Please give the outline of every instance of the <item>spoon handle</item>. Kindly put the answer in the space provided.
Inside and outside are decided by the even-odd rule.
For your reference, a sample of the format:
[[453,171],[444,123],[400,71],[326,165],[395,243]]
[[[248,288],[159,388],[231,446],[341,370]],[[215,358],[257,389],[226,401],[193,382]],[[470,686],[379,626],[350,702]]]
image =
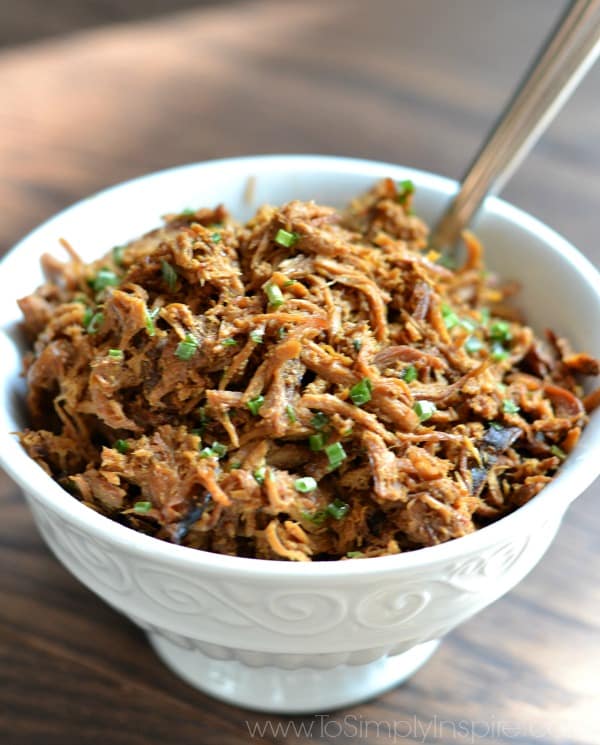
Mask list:
[[431,245],[438,249],[451,249],[457,242],[463,229],[468,225],[487,195],[498,193],[518,167],[600,54],[600,0],[574,0],[563,15],[535,62],[497,122],[463,178],[460,189],[435,227],[431,236]]

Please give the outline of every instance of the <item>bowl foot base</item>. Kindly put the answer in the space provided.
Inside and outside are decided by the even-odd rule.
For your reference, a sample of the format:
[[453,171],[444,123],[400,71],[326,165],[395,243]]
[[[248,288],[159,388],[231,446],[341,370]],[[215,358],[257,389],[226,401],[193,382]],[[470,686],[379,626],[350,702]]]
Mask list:
[[401,654],[380,659],[364,665],[343,665],[325,670],[304,668],[289,670],[272,667],[251,667],[234,660],[216,660],[196,650],[186,650],[161,636],[149,633],[150,642],[160,657],[176,674],[201,691],[230,704],[258,711],[286,714],[309,714],[322,713],[356,704],[372,698],[402,683],[427,661],[439,644],[438,639],[419,645]]

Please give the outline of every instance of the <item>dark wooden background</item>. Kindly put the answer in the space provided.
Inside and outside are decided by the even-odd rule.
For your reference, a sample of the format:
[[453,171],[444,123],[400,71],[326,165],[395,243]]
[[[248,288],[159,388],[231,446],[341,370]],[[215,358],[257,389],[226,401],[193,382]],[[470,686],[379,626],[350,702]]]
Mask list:
[[[185,162],[245,153],[294,152],[334,153],[394,161],[458,177],[564,4],[556,0],[345,0],[218,3],[131,3],[136,12],[123,10],[127,3],[26,2],[0,5],[0,98],[0,249],[4,250],[40,221],[70,203],[105,186],[148,171]],[[313,726],[312,735],[267,731],[267,742],[448,743],[478,742],[550,745],[597,745],[600,741],[600,547],[599,487],[595,486],[576,502],[548,556],[517,589],[450,635],[434,658],[410,682],[371,703],[335,714],[330,720],[270,718],[271,725]],[[46,550],[14,485],[0,475],[0,744],[5,745],[192,745],[251,742],[248,726],[268,719],[217,703],[180,682],[158,662],[140,633],[71,578]],[[600,258],[600,68],[594,69],[506,190],[506,196],[566,235],[598,265]],[[144,6],[151,13],[184,4],[196,8],[140,21]],[[75,31],[79,27],[132,18],[136,21]],[[473,737],[460,737],[460,725],[473,728]]]

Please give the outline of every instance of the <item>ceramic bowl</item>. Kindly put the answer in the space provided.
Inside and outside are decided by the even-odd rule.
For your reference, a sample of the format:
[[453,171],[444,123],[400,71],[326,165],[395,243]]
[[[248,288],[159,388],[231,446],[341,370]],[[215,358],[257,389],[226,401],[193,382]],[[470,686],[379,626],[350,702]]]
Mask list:
[[[591,483],[600,470],[600,411],[594,415],[580,442],[552,483],[523,508],[478,532],[444,544],[396,556],[325,563],[291,563],[231,557],[171,545],[126,528],[85,507],[56,484],[23,451],[11,433],[25,425],[17,298],[30,292],[41,279],[37,261],[44,251],[60,252],[57,240],[65,236],[87,260],[157,225],[162,214],[190,207],[224,202],[237,218],[248,218],[259,204],[301,199],[341,205],[382,177],[413,180],[417,187],[415,210],[429,222],[436,218],[457,185],[439,176],[389,164],[319,156],[259,156],[189,165],[146,176],[115,187],[80,202],[43,224],[15,247],[2,262],[0,274],[0,358],[3,369],[0,412],[0,458],[5,469],[22,488],[41,533],[57,557],[82,583],[145,630],[154,648],[170,668],[197,688],[234,704],[258,710],[290,713],[321,712],[367,699],[407,678],[429,657],[445,634],[511,589],[535,566],[550,544],[570,503]],[[575,346],[600,357],[600,278],[593,266],[564,239],[528,215],[498,199],[488,199],[476,227],[487,248],[488,264],[506,277],[519,279],[525,286],[519,300],[530,323],[538,330],[549,327],[570,337]]]

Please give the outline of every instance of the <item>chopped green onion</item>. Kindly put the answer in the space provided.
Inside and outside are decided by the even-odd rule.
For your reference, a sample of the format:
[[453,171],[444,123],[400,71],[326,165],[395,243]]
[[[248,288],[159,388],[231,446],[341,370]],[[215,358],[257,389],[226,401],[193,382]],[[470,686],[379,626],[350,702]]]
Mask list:
[[332,517],[337,520],[344,518],[350,510],[350,505],[346,503],[341,500],[336,498],[335,500],[327,505],[326,512]]
[[113,262],[118,266],[122,266],[123,262],[123,258],[125,249],[125,246],[119,246],[114,246],[112,250],[112,254]]
[[264,290],[267,296],[270,307],[277,308],[284,304],[284,298],[280,288],[276,285],[271,283],[267,283],[264,288]]
[[464,318],[459,321],[461,327],[470,332],[474,332],[477,327],[477,323],[469,318]]
[[297,417],[295,413],[294,409],[290,404],[286,405],[286,412],[288,419],[291,422],[289,423],[293,423],[297,422]]
[[196,214],[196,210],[188,207],[188,208],[183,209],[179,214],[185,216],[192,216]]
[[335,442],[325,447],[324,451],[329,461],[330,468],[333,469],[337,468],[348,457],[341,442]]
[[290,247],[294,246],[297,242],[300,236],[296,233],[287,231],[283,229],[279,229],[274,239],[275,242],[284,247]]
[[204,407],[198,407],[195,412],[195,414],[199,420],[199,430],[200,434],[206,428],[206,424],[211,420],[207,415]]
[[175,351],[175,355],[181,360],[188,361],[193,357],[197,350],[198,344],[195,338],[191,334],[186,334],[185,339],[178,344]]
[[284,288],[287,287],[294,285],[296,282],[296,280],[292,279],[291,279],[284,281],[283,286]]
[[350,397],[353,403],[358,406],[361,406],[367,403],[371,400],[372,386],[370,379],[364,378],[350,389]]
[[202,435],[203,429],[201,428],[192,428],[190,431],[192,435],[199,437]]
[[129,450],[129,445],[126,441],[122,439],[117,439],[114,444],[114,447],[118,452],[122,454],[126,454]]
[[449,330],[460,324],[460,320],[456,313],[446,304],[441,305],[441,312],[444,323],[447,329]]
[[89,321],[86,325],[86,329],[89,334],[95,334],[98,330],[104,320],[104,314],[101,312],[97,312],[92,315]]
[[160,308],[155,308],[151,310],[146,309],[145,327],[148,335],[152,337],[154,336],[156,332],[155,319],[158,315],[160,311]]
[[311,451],[319,451],[323,449],[325,444],[325,437],[323,433],[320,432],[309,436],[308,440],[309,442],[309,447]]
[[492,359],[497,362],[501,361],[507,358],[509,353],[503,346],[500,342],[495,342],[491,348],[490,355]]
[[402,205],[406,200],[408,196],[414,193],[415,189],[414,183],[411,180],[407,179],[406,180],[400,181],[397,185],[398,192],[397,199]]
[[471,336],[466,339],[464,345],[465,351],[469,354],[473,354],[481,350],[484,346],[483,341],[476,336]]
[[346,555],[349,559],[365,557],[364,556],[366,555],[362,552],[360,551],[348,551]]
[[415,366],[411,364],[402,370],[400,377],[407,383],[412,382],[417,379],[418,375],[417,371]]
[[93,316],[93,312],[91,308],[87,307],[86,307],[83,314],[82,323],[86,330]]
[[222,238],[221,234],[217,232],[212,232],[211,237],[212,242],[216,244],[220,242]]
[[326,519],[328,515],[326,510],[318,510],[312,513],[305,511],[302,512],[302,516],[303,518],[312,522],[317,525],[321,525]]
[[237,345],[237,341],[235,339],[231,338],[226,338],[221,342],[222,346],[228,347]]
[[241,469],[242,464],[238,461],[235,461],[230,464],[230,470],[237,470]]
[[455,270],[457,267],[457,263],[455,259],[451,255],[446,253],[442,253],[439,257],[436,262],[437,264],[446,268],[450,270]]
[[495,341],[502,342],[510,341],[512,336],[509,323],[501,320],[499,321],[494,321],[490,327],[490,338]]
[[490,427],[496,430],[500,430],[504,428],[503,425],[498,422],[494,421],[490,421],[489,423]]
[[279,339],[284,339],[287,334],[287,329],[283,326],[278,329],[277,335]]
[[482,326],[486,326],[489,324],[490,320],[490,312],[489,308],[482,308],[480,311],[480,322]]
[[263,342],[264,334],[264,332],[259,330],[254,330],[250,332],[250,338],[253,342],[258,344]]
[[312,418],[310,422],[311,426],[312,426],[316,429],[320,430],[324,428],[329,422],[329,417],[322,412],[316,412]]
[[260,395],[247,401],[247,407],[254,416],[258,415],[259,410],[264,403],[265,399],[263,395]]
[[554,455],[560,459],[563,460],[567,457],[567,455],[560,447],[556,445],[552,445],[550,449],[553,455]]
[[152,502],[148,501],[139,501],[134,504],[133,509],[136,513],[143,514],[148,513],[152,508]]
[[266,472],[266,466],[262,466],[258,468],[253,472],[253,475],[257,483],[261,485],[264,483]]
[[216,441],[214,441],[211,446],[214,453],[219,457],[223,456],[227,453],[228,447]]
[[503,399],[503,409],[504,413],[511,414],[515,414],[519,412],[520,408],[512,399]]
[[118,360],[122,360],[124,357],[124,353],[122,350],[118,349],[109,349],[108,354],[110,358]]
[[362,340],[360,339],[353,339],[352,343],[355,351],[358,352],[361,350],[362,346]]
[[175,288],[177,282],[178,276],[177,272],[173,266],[163,259],[161,262],[161,266],[162,276],[171,291]]
[[109,286],[117,286],[120,280],[114,272],[105,268],[101,268],[96,275],[96,276],[89,281],[90,286],[97,292],[102,290]]
[[227,452],[227,446],[224,445],[216,441],[214,441],[210,447],[203,448],[200,452],[201,457],[207,458],[208,457],[213,457],[220,458],[224,456]]
[[430,418],[436,413],[437,409],[435,403],[426,400],[416,401],[413,408],[418,417],[420,422],[424,422]]
[[294,487],[298,492],[303,493],[307,493],[313,491],[317,488],[317,484],[316,480],[312,477],[302,477],[304,478],[299,478],[294,481]]

